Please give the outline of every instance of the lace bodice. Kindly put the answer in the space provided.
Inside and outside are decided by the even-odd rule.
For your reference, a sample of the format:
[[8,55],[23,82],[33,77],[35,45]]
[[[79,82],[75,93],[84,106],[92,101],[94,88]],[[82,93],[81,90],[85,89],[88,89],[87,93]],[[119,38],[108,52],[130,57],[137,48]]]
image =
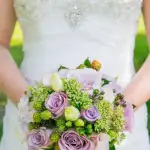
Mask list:
[[141,11],[141,8],[142,0],[32,0],[34,1],[28,0],[14,0],[14,4],[18,18],[22,25],[23,24],[31,24],[34,22],[48,20],[52,22],[53,20],[58,21],[57,18],[61,20],[65,20],[72,26],[70,27],[75,27],[83,22],[86,22],[86,19],[90,16],[97,16],[97,19],[101,19],[101,17],[105,17],[114,22],[119,22],[128,23],[128,21],[135,22],[136,22],[138,18]]
[[[55,14],[56,19],[58,17],[55,12],[60,13],[67,19],[71,18],[74,19],[80,18],[84,16],[95,14],[100,16],[104,15],[103,16],[107,17],[109,16],[114,19],[119,20],[120,18],[129,19],[133,19],[134,17],[134,21],[136,20],[140,13],[142,0],[56,0],[36,0],[32,1],[28,0],[15,0],[15,5],[18,17],[21,22],[29,21],[33,21],[42,19],[46,17],[46,19],[51,19],[51,15],[52,16]],[[82,20],[81,18],[80,21]]]

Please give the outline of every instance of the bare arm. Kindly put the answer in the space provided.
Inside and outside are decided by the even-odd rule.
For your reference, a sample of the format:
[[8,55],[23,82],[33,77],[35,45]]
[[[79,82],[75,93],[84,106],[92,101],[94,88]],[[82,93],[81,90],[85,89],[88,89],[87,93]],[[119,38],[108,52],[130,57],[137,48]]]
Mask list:
[[[150,97],[150,57],[149,55],[146,61],[143,65],[141,69],[138,72],[133,79],[133,80],[127,87],[124,92],[125,96],[125,98],[134,104],[134,105],[139,106],[147,102]],[[143,5],[143,14],[146,28],[147,36],[149,44],[150,46],[150,0],[144,0]]]
[[12,99],[14,103],[17,103],[27,87],[27,83],[26,82],[19,71],[8,50],[10,41],[14,28],[16,21],[15,13],[14,11],[13,4],[13,0],[0,0],[0,91],[4,92],[8,97]]

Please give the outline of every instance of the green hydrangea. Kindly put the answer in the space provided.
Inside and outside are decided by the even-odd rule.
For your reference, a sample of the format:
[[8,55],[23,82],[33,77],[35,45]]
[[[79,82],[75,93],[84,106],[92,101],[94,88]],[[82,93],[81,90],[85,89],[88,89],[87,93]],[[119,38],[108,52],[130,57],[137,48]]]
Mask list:
[[89,97],[88,93],[86,92],[81,91],[81,87],[82,87],[80,83],[75,79],[74,80],[73,78],[69,80],[63,79],[64,86],[64,90],[67,94],[70,101],[72,102],[73,106],[77,107],[78,108],[80,107],[86,110],[87,109],[91,107],[92,105],[92,101]]
[[117,106],[114,110],[112,118],[112,126],[113,130],[118,131],[118,132],[122,130],[123,130],[125,122],[124,121],[124,108],[120,106]]
[[68,91],[74,92],[72,91],[77,92],[81,89],[82,86],[81,85],[76,79],[73,78],[68,80],[66,79],[62,79],[63,81],[64,86],[64,90],[70,92]]
[[121,133],[118,138],[117,142],[115,142],[119,145],[122,141],[126,139],[126,135],[123,133]]
[[43,102],[48,98],[49,94],[50,94],[54,91],[49,87],[47,87],[40,83],[37,83],[35,87],[29,87],[29,91],[31,92],[32,98],[31,96],[31,101],[42,101]]
[[95,124],[94,123],[94,128],[95,132],[100,133],[100,132],[104,132],[107,133],[110,129],[110,120],[105,118],[103,118],[98,120],[97,120]]
[[86,130],[84,128],[78,127],[77,129],[76,127],[76,132],[81,136],[87,135],[86,134]]
[[92,124],[88,124],[87,126],[86,124],[86,129],[92,129],[92,127],[93,129]]
[[109,138],[110,136],[110,141],[115,141],[113,140],[117,141],[115,140],[119,137],[119,133],[115,131],[111,130],[108,132]]
[[91,135],[93,133],[93,129],[92,124],[88,124],[85,128],[86,128],[86,133],[87,135]]
[[65,126],[65,119],[61,118],[56,120],[56,125],[57,127],[64,126]]
[[88,135],[92,135],[93,131],[92,127],[91,129],[86,129],[86,134]]
[[65,125],[66,125],[66,127],[70,128],[74,125],[73,124],[71,121],[67,121]]
[[33,108],[38,111],[41,111],[43,108],[43,102],[39,100],[35,101],[33,103]]
[[113,113],[113,105],[109,102],[105,100],[99,100],[97,104],[97,107],[100,113],[102,118],[109,119],[112,117]]
[[126,137],[124,133],[117,132],[112,130],[111,129],[108,133],[108,134],[110,138],[110,142],[112,145],[116,144],[120,144],[125,138]]
[[43,120],[47,120],[51,119],[52,115],[51,112],[48,111],[48,110],[44,110],[46,111],[41,112],[41,119]]
[[85,110],[89,109],[92,105],[92,99],[90,99],[88,93],[84,92],[80,92],[79,96],[79,100],[78,100],[80,103],[81,107]]
[[34,129],[38,129],[40,126],[40,124],[39,123],[31,122],[30,122],[28,126],[29,131],[30,130]]
[[33,114],[33,121],[37,123],[40,123],[41,121],[41,117],[40,113],[36,112]]
[[97,104],[97,107],[101,115],[101,118],[98,120],[96,122],[94,126],[94,130],[99,133],[102,132],[106,132],[106,133],[110,130],[111,120],[113,113],[113,106],[110,102],[103,100],[99,100]]
[[60,136],[59,132],[53,132],[50,137],[51,142],[55,142],[54,143],[59,141],[60,137]]
[[58,131],[61,133],[65,131],[66,126],[65,125],[61,125],[60,127],[59,125]]

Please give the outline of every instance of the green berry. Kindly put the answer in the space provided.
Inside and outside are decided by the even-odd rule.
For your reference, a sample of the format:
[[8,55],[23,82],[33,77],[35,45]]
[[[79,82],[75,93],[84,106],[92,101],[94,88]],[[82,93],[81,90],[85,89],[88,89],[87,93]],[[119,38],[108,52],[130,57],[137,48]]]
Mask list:
[[33,114],[33,118],[34,122],[39,123],[41,122],[41,117],[40,113],[36,112]]
[[84,128],[82,128],[78,127],[77,129],[76,127],[76,132],[80,135],[85,135],[85,131]]
[[81,119],[77,119],[79,120],[75,121],[75,126],[78,127],[83,127],[85,124],[83,120]]
[[92,129],[87,129],[86,132],[88,134],[92,134],[93,133],[93,129],[91,128]]
[[83,129],[79,131],[79,135],[81,136],[85,135],[85,130]]
[[63,125],[61,125],[58,130],[60,131],[58,132],[63,132],[65,130],[65,126]]
[[73,125],[74,124],[70,121],[67,121],[66,123],[66,127],[67,127],[71,128]]
[[51,112],[50,112],[47,110],[41,113],[41,119],[46,120],[47,120],[51,119],[52,115]]
[[43,106],[41,101],[35,101],[33,104],[33,108],[38,111],[42,110]]
[[64,126],[65,126],[65,119],[59,118],[61,119],[56,120],[56,125],[57,127]]
[[60,137],[59,133],[57,132],[53,132],[50,137],[51,142],[55,142],[54,143],[59,141]]
[[79,133],[82,128],[76,128],[76,132]]
[[86,129],[92,129],[92,125],[90,124],[89,123],[86,127]]
[[93,93],[94,95],[98,95],[99,94],[99,90],[98,89],[94,89]]

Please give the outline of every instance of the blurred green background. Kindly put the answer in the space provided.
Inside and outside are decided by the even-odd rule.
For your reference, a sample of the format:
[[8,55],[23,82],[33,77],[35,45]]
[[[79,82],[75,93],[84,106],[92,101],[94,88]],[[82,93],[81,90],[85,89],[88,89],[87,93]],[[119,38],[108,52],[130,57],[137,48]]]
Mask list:
[[[144,22],[143,24],[142,16],[139,22],[139,24],[138,33],[136,38],[135,53],[134,61],[136,70],[138,70],[141,66],[145,60],[149,52],[149,50],[147,40],[145,33]],[[15,31],[12,38],[11,45],[11,51],[10,51],[13,57],[18,65],[19,66],[21,62],[23,57],[22,46],[22,34],[19,26],[17,23]],[[6,103],[6,99],[4,95],[2,94],[0,94],[0,138],[2,134],[2,120],[4,113],[4,107]],[[150,102],[147,103],[149,115],[148,119],[149,119],[148,127],[149,129],[149,134],[150,132]]]

